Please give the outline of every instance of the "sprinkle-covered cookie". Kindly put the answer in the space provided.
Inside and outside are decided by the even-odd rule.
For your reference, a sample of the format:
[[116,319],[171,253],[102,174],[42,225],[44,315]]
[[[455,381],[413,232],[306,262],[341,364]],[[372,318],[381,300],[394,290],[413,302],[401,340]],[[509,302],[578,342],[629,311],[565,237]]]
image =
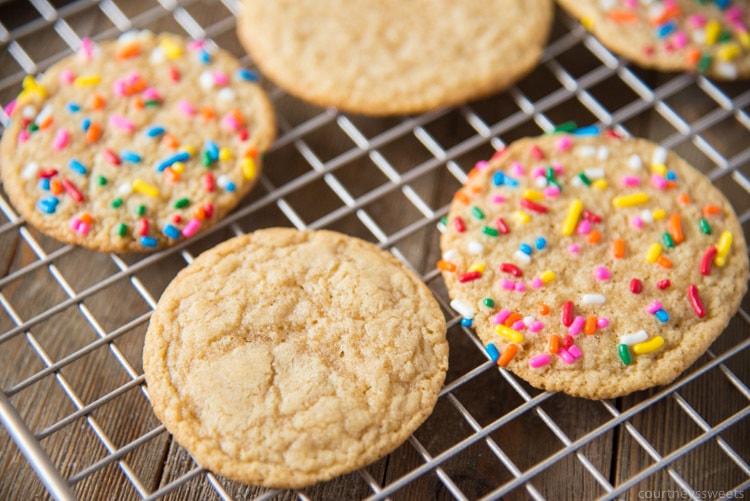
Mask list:
[[750,33],[747,28],[750,21],[750,6],[746,0],[703,0],[557,0],[565,9],[575,16],[606,45],[616,52],[645,67],[666,71],[693,71],[707,74],[715,78],[728,80],[750,77]]
[[19,98],[6,107],[11,119],[0,144],[0,165],[5,191],[24,218],[45,233],[60,240],[107,252],[149,251],[175,243],[211,226],[227,213],[253,187],[260,173],[262,153],[269,147],[275,135],[274,111],[252,72],[242,68],[236,58],[204,41],[189,41],[175,35],[142,31],[125,33],[119,39],[96,44],[84,38],[79,51],[49,68],[38,80],[28,75]]
[[240,5],[237,27],[240,40],[264,73],[291,94],[322,106],[335,106],[347,111],[375,115],[384,115],[420,112],[481,97],[505,89],[532,70],[540,58],[550,30],[553,14],[553,0],[409,0],[243,0]]
[[150,397],[156,416],[201,465],[238,481],[278,488],[299,488],[363,467],[395,449],[431,414],[444,380],[448,363],[445,318],[426,284],[392,255],[365,241],[330,231],[302,231],[274,227],[231,239],[206,252],[179,273],[160,298],[147,331],[144,349],[144,369]]
[[748,278],[748,254],[742,230],[729,202],[705,177],[670,151],[643,139],[622,139],[612,132],[590,135],[592,129],[583,129],[579,135],[555,134],[520,140],[475,167],[453,201],[441,237],[442,258],[439,262],[454,308],[482,339],[490,358],[539,388],[590,398],[611,398],[671,381],[701,355],[726,326],[746,291]]

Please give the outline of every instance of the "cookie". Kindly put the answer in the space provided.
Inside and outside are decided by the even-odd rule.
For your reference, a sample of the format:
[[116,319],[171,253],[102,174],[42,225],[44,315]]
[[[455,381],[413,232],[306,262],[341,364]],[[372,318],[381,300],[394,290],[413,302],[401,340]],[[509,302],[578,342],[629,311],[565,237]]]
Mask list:
[[262,72],[293,95],[322,106],[334,106],[347,111],[371,115],[386,115],[421,112],[485,96],[505,89],[532,70],[539,60],[550,30],[553,16],[553,2],[549,0],[514,1],[506,0],[481,1],[420,0],[405,2],[398,0],[325,0],[281,1],[245,0],[240,5],[237,26],[239,38]]
[[494,155],[490,161],[477,164],[451,204],[441,239],[442,259],[438,262],[455,310],[475,329],[492,359],[538,388],[594,399],[618,397],[639,390],[671,382],[706,350],[733,317],[748,286],[748,256],[742,229],[727,199],[705,177],[672,152],[644,139],[628,139],[586,128],[577,135],[553,134],[520,140]]
[[6,193],[23,218],[41,231],[64,242],[108,252],[149,251],[165,247],[207,229],[230,211],[258,180],[263,152],[271,145],[275,135],[275,116],[271,105],[253,73],[243,68],[233,56],[208,42],[190,41],[174,35],[143,31],[126,33],[118,39],[97,44],[84,39],[79,51],[51,67],[37,80],[30,76],[23,81],[24,90],[7,109],[11,121],[0,142],[0,167]]
[[724,1],[672,0],[659,1],[615,0],[558,0],[559,4],[580,21],[610,49],[644,67],[664,71],[692,71],[706,74],[714,78],[728,80],[750,77],[750,34],[747,29],[750,18],[750,9],[747,1]]
[[300,231],[274,227],[234,238],[204,253],[178,274],[161,296],[147,331],[143,358],[145,375],[153,410],[166,427],[201,465],[235,480],[277,488],[300,488],[362,467],[394,450],[431,414],[444,380],[448,362],[445,319],[439,306],[424,283],[391,254],[367,242],[330,231]]

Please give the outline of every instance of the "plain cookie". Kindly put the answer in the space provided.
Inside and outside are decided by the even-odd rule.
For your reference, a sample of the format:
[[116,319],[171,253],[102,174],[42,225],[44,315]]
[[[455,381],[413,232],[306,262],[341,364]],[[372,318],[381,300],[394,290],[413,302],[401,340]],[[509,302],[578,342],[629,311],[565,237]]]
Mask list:
[[481,97],[505,89],[532,70],[540,58],[550,30],[553,16],[553,2],[549,0],[514,1],[504,0],[433,1],[369,0],[282,0],[270,2],[262,0],[244,0],[240,5],[237,27],[239,39],[263,72],[291,94],[322,106],[335,106],[346,111],[374,115],[416,113]]
[[149,251],[176,243],[210,227],[230,211],[255,184],[260,173],[262,156],[275,137],[275,117],[271,104],[252,73],[242,67],[234,57],[207,42],[186,40],[175,35],[142,31],[125,33],[117,40],[96,44],[84,39],[79,51],[49,68],[39,80],[27,76],[22,93],[8,109],[11,119],[0,144],[0,166],[6,193],[23,217],[39,230],[62,241],[108,252]]
[[747,27],[750,22],[750,9],[747,1],[721,1],[676,0],[662,1],[624,0],[558,0],[559,4],[578,19],[610,49],[644,67],[665,71],[693,71],[726,80],[750,77],[750,34]]
[[671,152],[645,139],[620,139],[613,132],[594,136],[555,134],[519,140],[473,169],[452,203],[441,238],[442,260],[438,263],[452,299],[451,305],[478,334],[492,359],[538,388],[589,398],[611,398],[672,381],[707,349],[735,314],[748,285],[748,255],[742,229],[728,201],[708,179]]
[[160,298],[147,332],[144,349],[144,371],[154,412],[179,442],[205,467],[235,480],[277,488],[296,488],[316,483],[365,466],[395,449],[431,414],[444,380],[448,363],[445,320],[439,306],[424,283],[391,254],[361,240],[325,230],[310,231],[276,228],[236,237],[204,253],[179,273]]

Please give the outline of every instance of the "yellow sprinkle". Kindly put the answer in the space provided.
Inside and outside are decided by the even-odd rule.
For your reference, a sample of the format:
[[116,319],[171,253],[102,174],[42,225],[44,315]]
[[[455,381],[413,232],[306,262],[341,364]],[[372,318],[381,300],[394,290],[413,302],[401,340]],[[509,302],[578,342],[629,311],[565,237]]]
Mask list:
[[544,284],[547,284],[556,278],[556,276],[554,272],[550,270],[548,270],[543,272],[540,276],[540,278]]
[[666,211],[663,209],[656,209],[652,211],[652,216],[655,221],[661,220],[665,218],[666,216]]
[[663,346],[664,340],[662,336],[656,336],[651,339],[647,341],[635,344],[631,346],[632,351],[637,355],[641,355],[651,353],[657,350]]
[[745,48],[750,48],[750,32],[742,32],[738,34],[738,38],[741,45]]
[[175,41],[170,38],[164,38],[160,43],[160,47],[164,53],[167,59],[173,60],[178,58],[182,56],[182,49]]
[[580,18],[580,21],[583,26],[587,31],[591,31],[592,30],[594,26],[594,22],[593,18],[587,16]]
[[733,238],[732,232],[726,230],[721,234],[716,247],[717,251],[717,255],[715,257],[714,262],[717,266],[722,267],[726,264],[726,259],[730,252]]
[[182,162],[174,162],[171,166],[172,171],[173,171],[179,174],[184,172],[185,170],[185,164]]
[[565,219],[564,219],[561,230],[563,235],[568,236],[572,235],[578,223],[578,220],[583,209],[583,202],[579,199],[575,199],[570,202]]
[[495,327],[495,332],[504,338],[509,340],[515,343],[522,343],[524,340],[524,336],[519,332],[511,328],[501,324],[497,324]]
[[191,157],[195,156],[196,152],[196,148],[192,145],[184,145],[182,148],[183,150],[188,152],[188,153]]
[[468,271],[477,271],[482,273],[484,272],[486,268],[484,264],[482,263],[474,263],[469,267]]
[[654,263],[661,254],[661,245],[658,243],[653,243],[648,249],[646,255],[646,261],[649,263]]
[[97,85],[101,82],[102,78],[100,75],[84,75],[77,77],[73,82],[74,87],[84,87]]
[[529,223],[531,219],[531,217],[527,212],[520,210],[518,210],[513,212],[513,216],[515,220],[523,224]]
[[220,161],[224,161],[229,159],[232,158],[232,153],[230,149],[225,147],[221,147],[219,151],[219,155],[218,157]]
[[629,195],[622,195],[614,197],[612,201],[613,206],[620,208],[628,207],[637,205],[645,203],[649,200],[649,195],[644,192],[640,192]]
[[242,169],[243,177],[248,180],[255,178],[257,174],[255,162],[252,157],[244,157],[241,164]]
[[721,25],[718,20],[712,19],[706,23],[704,30],[706,44],[711,45],[715,44],[718,40],[721,33]]
[[45,98],[47,95],[46,89],[37,82],[33,76],[28,75],[22,80],[22,85],[23,91],[20,93],[19,98],[24,97],[32,93],[37,93],[40,97]]
[[657,174],[661,176],[666,176],[668,170],[666,166],[666,165],[659,163],[655,164],[651,164],[651,172]]
[[541,192],[534,190],[529,189],[525,189],[522,194],[522,197],[528,200],[536,201],[540,201],[544,200],[544,196]]
[[721,45],[717,52],[717,58],[722,61],[728,62],[734,59],[740,55],[741,49],[739,45],[735,42],[729,42]]
[[159,190],[155,187],[151,185],[140,179],[135,179],[132,183],[132,187],[133,191],[146,195],[150,197],[159,197]]
[[602,178],[592,181],[591,187],[596,189],[603,190],[607,188],[608,184],[606,180]]

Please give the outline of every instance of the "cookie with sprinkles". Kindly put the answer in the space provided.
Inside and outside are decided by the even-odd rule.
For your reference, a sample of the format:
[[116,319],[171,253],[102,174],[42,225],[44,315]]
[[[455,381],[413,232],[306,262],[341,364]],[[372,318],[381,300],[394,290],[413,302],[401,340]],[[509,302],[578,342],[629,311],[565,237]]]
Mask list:
[[335,232],[269,228],[228,240],[205,252],[182,270],[164,291],[151,318],[144,343],[143,363],[150,399],[156,414],[174,436],[203,466],[237,481],[277,488],[301,488],[360,468],[394,450],[431,414],[445,378],[448,362],[445,318],[435,298],[421,279],[391,254],[370,243]]
[[708,75],[714,78],[728,80],[750,78],[750,33],[747,28],[750,21],[750,4],[745,0],[648,0],[558,0],[559,4],[578,19],[610,49],[644,67],[665,71],[692,71]]
[[6,109],[11,117],[0,144],[0,167],[6,193],[24,218],[43,232],[62,241],[108,252],[149,251],[171,245],[210,227],[230,211],[255,184],[260,172],[263,153],[275,138],[275,116],[271,104],[253,73],[243,68],[233,56],[206,41],[190,41],[179,36],[141,31],[124,33],[119,39],[98,44],[84,38],[78,51],[48,69],[40,78],[26,77],[21,94]]
[[321,106],[334,106],[346,111],[378,116],[421,112],[482,97],[505,89],[531,71],[541,57],[552,23],[554,2],[550,0],[463,0],[302,0],[242,0],[238,14],[237,31],[241,42],[263,73],[291,94]]
[[490,358],[538,388],[594,399],[611,398],[671,382],[700,356],[729,323],[748,287],[748,254],[742,229],[729,202],[703,175],[672,152],[652,142],[586,128],[575,134],[553,134],[516,141],[473,169],[452,202],[441,236],[442,259],[438,262],[454,308],[480,337]]

